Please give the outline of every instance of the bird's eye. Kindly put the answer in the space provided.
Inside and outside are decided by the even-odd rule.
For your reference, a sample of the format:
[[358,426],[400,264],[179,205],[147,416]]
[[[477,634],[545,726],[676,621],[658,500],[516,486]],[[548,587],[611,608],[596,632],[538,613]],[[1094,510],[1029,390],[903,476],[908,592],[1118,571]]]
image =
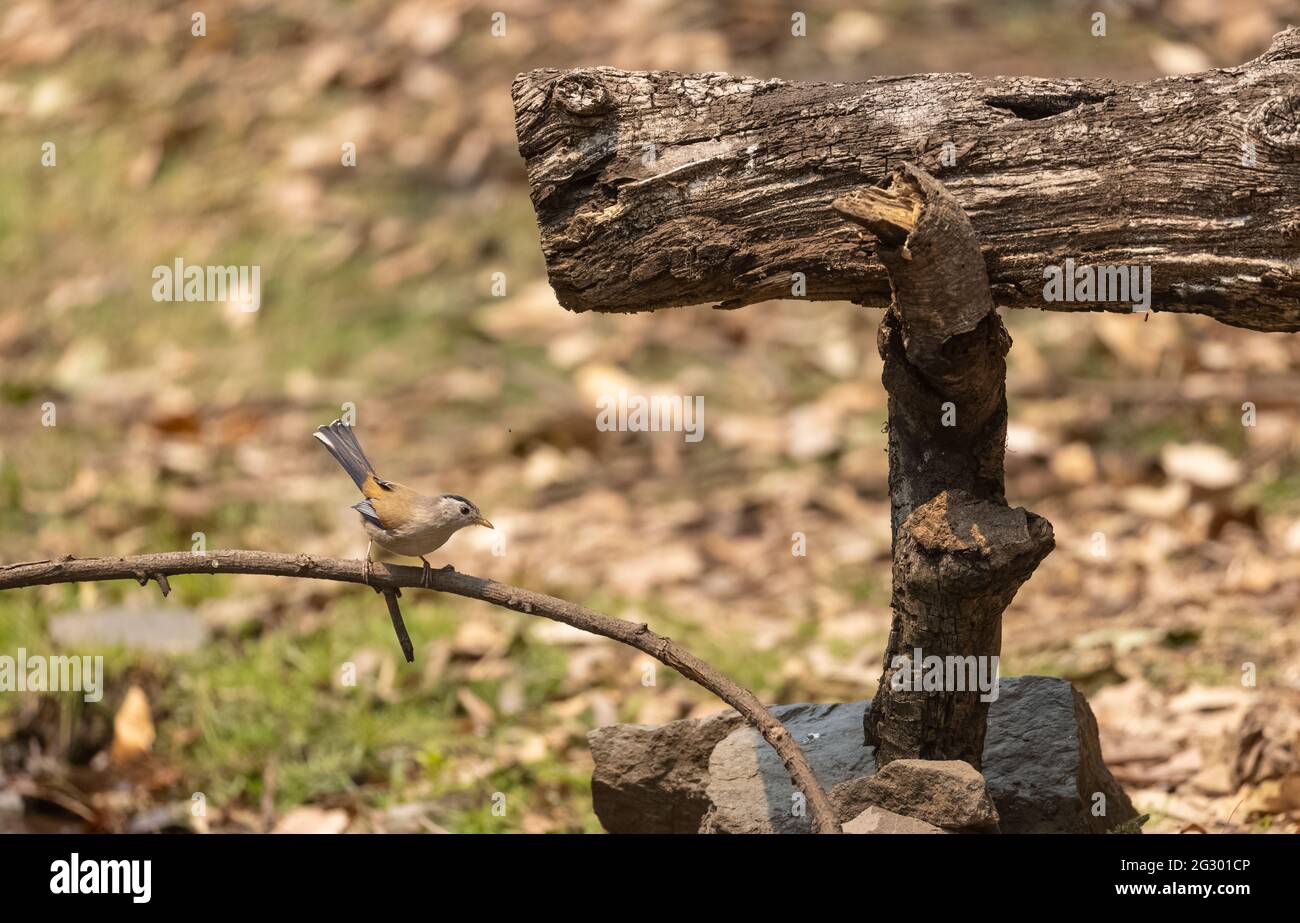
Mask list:
[[462,505],[460,511],[462,515],[469,515],[471,511],[468,506]]

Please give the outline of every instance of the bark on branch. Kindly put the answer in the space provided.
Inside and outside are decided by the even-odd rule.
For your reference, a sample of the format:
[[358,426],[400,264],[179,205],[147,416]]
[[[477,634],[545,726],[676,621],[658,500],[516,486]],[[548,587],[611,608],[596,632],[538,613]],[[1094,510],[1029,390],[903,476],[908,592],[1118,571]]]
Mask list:
[[1151,266],[1152,310],[1209,314],[1228,324],[1263,330],[1300,331],[1300,28],[1278,34],[1266,54],[1242,66],[1144,83],[930,74],[833,85],[615,69],[537,70],[517,76],[513,89],[517,130],[552,286],[569,310],[637,311],[713,301],[727,308],[792,295],[792,273],[804,273],[808,298],[885,305],[890,286],[871,250],[833,213],[830,202],[856,188],[877,183],[898,163],[910,159],[940,177],[965,209],[982,242],[995,297],[1001,304],[1057,310],[1132,310],[1131,303],[1043,302],[1044,268],[1073,258],[1077,264]]
[[[391,612],[400,588],[424,588],[482,601],[525,614],[546,618],[623,643],[651,656],[719,697],[743,716],[777,752],[795,784],[805,794],[815,833],[841,833],[835,811],[795,739],[753,694],[671,640],[652,631],[645,625],[614,618],[561,599],[455,571],[433,570],[426,586],[421,568],[381,564],[374,564],[370,585],[384,593]],[[317,579],[366,584],[363,562],[244,550],[222,550],[203,553],[177,552],[113,558],[66,558],[0,565],[0,590],[64,583],[132,579],[143,584],[153,579],[166,589],[167,577],[184,574],[250,574]]]
[[[938,181],[909,163],[894,169],[889,187],[856,191],[832,203],[837,213],[868,230],[880,241],[879,254],[894,287],[894,300],[878,332],[889,413],[889,479],[893,544],[893,619],[880,686],[864,721],[866,743],[875,746],[877,767],[899,758],[958,759],[980,768],[989,706],[970,679],[993,676],[991,659],[1000,655],[1002,614],[1022,584],[1054,546],[1050,522],[1005,502],[1003,468],[1006,433],[1005,358],[1011,341],[996,312],[976,237],[960,206]],[[960,688],[953,688],[958,673],[945,671],[943,688],[933,689],[923,681],[919,656],[976,667],[976,677],[963,668]]]

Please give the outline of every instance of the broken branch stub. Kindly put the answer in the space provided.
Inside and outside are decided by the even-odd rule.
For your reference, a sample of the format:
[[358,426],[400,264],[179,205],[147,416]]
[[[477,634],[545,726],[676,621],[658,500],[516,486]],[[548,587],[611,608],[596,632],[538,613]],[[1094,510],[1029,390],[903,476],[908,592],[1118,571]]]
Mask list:
[[961,202],[982,241],[995,296],[1005,306],[1069,311],[1133,311],[1134,299],[1104,300],[1070,289],[1069,300],[1045,301],[1045,268],[1066,266],[1150,268],[1150,309],[1211,315],[1228,324],[1261,330],[1300,331],[1300,28],[1278,33],[1267,53],[1241,66],[1135,84],[1098,80],[975,77],[961,73],[879,77],[852,84],[795,83],[716,74],[542,69],[519,75],[512,86],[517,128],[550,279],[561,303],[570,310],[625,312],[711,302],[727,308],[792,295],[792,274],[803,274],[809,299],[887,304],[889,283],[873,253],[831,209],[831,202],[910,159],[939,176]]
[[[874,233],[894,290],[894,301],[881,323],[879,342],[889,400],[889,477],[893,547],[893,618],[879,690],[864,720],[865,741],[875,747],[878,767],[900,758],[963,760],[980,768],[989,706],[986,683],[995,678],[1003,611],[1054,544],[1050,522],[1004,502],[1003,464],[1006,434],[1005,357],[1011,342],[994,307],[976,237],[960,206],[938,181],[911,164],[894,170],[890,185],[839,197],[832,205],[839,214]],[[940,683],[934,685],[931,663],[941,663]]]
[[977,498],[961,490],[944,491],[918,508],[905,520],[894,549],[892,605],[895,613],[879,689],[864,722],[867,742],[875,746],[877,766],[899,758],[962,759],[980,769],[990,700],[985,692],[996,679],[1001,643],[1001,616],[1019,589],[1054,545],[1052,529],[1048,520],[1019,508]]

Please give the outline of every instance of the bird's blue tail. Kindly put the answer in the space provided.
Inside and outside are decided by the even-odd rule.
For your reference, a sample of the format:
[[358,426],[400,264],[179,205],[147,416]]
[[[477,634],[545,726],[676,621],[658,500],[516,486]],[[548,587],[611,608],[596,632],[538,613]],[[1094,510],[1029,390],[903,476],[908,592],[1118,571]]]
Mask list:
[[327,449],[350,476],[358,488],[362,488],[367,478],[374,474],[374,468],[364,453],[350,426],[339,419],[326,426],[320,426],[313,434]]

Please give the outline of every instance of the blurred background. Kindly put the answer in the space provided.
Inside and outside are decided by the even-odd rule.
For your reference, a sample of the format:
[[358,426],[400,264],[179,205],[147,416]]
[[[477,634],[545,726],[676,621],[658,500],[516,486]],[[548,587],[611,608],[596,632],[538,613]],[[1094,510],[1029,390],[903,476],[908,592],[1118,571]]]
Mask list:
[[[631,316],[573,315],[559,308],[548,286],[514,133],[509,87],[517,72],[540,66],[602,65],[839,81],[924,71],[1145,79],[1248,61],[1300,12],[1291,0],[985,3],[968,0],[764,3],[612,0],[598,4],[500,0],[121,2],[10,0],[0,21],[0,561],[238,547],[355,558],[365,551],[351,484],[309,433],[353,404],[360,436],[383,476],[474,498],[505,539],[481,529],[456,536],[431,561],[569,598],[672,635],[771,702],[857,700],[873,694],[889,624],[889,539],[877,311],[839,303],[774,302],[725,313],[702,307]],[[718,710],[721,703],[664,668],[645,686],[647,659],[616,644],[474,602],[410,591],[403,603],[418,659],[404,664],[380,597],[365,589],[306,579],[175,577],[171,598],[126,581],[0,593],[0,652],[104,654],[108,688],[98,704],[68,694],[0,693],[0,830],[594,831],[585,732],[613,721],[657,723]],[[1090,696],[1110,765],[1156,830],[1296,830],[1300,784],[1244,785],[1230,776],[1242,717],[1266,695],[1300,687],[1300,367],[1295,337],[1236,330],[1202,317],[1006,313],[1011,335],[1008,497],[1053,521],[1058,544],[1005,616],[1002,673],[1067,676]],[[595,397],[617,387],[705,396],[705,438],[596,431]],[[154,266],[185,263],[261,266],[262,308],[151,300]],[[791,5],[807,15],[807,37],[791,37]],[[1094,9],[1108,13],[1106,37],[1090,34]],[[190,35],[194,9],[205,11],[206,36]],[[1256,426],[1242,426],[1244,401],[1257,405]],[[806,535],[807,556],[792,555],[792,533]],[[506,35],[491,34],[493,12],[505,12]],[[1269,719],[1300,728],[1300,709]],[[355,144],[356,166],[341,165],[342,145]],[[56,143],[57,164],[42,165],[44,143]]]

